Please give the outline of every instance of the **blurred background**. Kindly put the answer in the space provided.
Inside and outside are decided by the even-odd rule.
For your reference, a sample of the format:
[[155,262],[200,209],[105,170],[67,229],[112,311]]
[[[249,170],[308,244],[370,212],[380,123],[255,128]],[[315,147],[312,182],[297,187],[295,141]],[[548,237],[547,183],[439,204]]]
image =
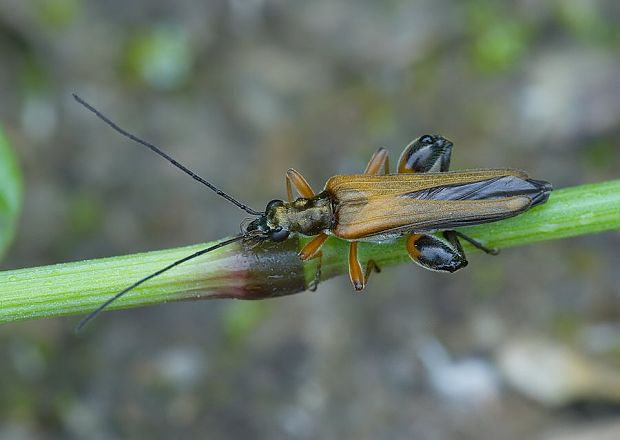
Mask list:
[[[317,190],[330,175],[360,172],[378,146],[389,148],[393,165],[405,144],[423,133],[440,133],[455,142],[451,168],[511,166],[527,170],[533,177],[551,181],[557,188],[618,178],[620,167],[620,2],[575,0],[509,2],[424,0],[294,2],[281,0],[155,1],[5,0],[0,3],[0,122],[15,149],[24,177],[24,203],[15,238],[0,267],[9,269],[161,249],[216,239],[236,232],[244,214],[148,151],[124,140],[70,99],[75,91],[126,127],[157,144],[207,178],[259,210],[271,199],[285,197],[284,171],[295,166]],[[210,301],[174,304],[103,314],[85,334],[74,335],[75,317],[0,326],[0,438],[240,438],[591,439],[620,437],[620,234],[616,232],[504,250],[498,258],[473,253],[468,268],[451,276],[425,271],[414,265],[391,268],[374,277],[363,295],[355,295],[346,276],[326,282],[315,292],[261,302]]]

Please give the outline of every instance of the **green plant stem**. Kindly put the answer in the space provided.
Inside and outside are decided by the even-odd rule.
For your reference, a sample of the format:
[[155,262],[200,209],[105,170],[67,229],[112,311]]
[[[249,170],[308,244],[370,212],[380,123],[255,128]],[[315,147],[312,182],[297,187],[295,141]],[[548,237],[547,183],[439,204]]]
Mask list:
[[[308,239],[292,238],[283,243],[266,243],[253,249],[245,249],[242,245],[234,244],[184,264],[144,284],[112,304],[109,309],[128,308],[179,300],[210,298],[260,299],[296,293],[305,290],[315,273],[316,259],[302,264],[295,254]],[[29,319],[87,313],[112,296],[137,280],[210,244],[201,244],[186,247],[131,255],[9,271],[0,273],[0,323]],[[620,180],[562,189],[552,192],[548,202],[519,216],[498,222],[466,228],[462,231],[492,247],[502,248],[548,240],[620,229]],[[409,262],[402,239],[386,244],[363,243],[360,247],[361,260],[372,258],[382,267]],[[346,273],[347,243],[330,237],[323,248],[322,280]],[[473,250],[465,243],[466,251]]]

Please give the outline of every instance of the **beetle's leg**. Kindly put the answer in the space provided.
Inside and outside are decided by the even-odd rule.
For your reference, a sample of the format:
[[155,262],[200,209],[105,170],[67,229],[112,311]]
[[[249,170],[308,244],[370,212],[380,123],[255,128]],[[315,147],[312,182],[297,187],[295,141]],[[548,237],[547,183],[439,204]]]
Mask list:
[[320,233],[311,240],[299,251],[298,255],[301,260],[304,261],[312,259],[316,257],[324,243],[327,239],[328,235],[324,233]]
[[320,250],[324,243],[327,239],[328,235],[324,233],[320,233],[305,245],[298,254],[299,257],[303,262],[311,259],[318,259],[315,275],[313,281],[308,285],[308,290],[312,291],[316,290],[320,281],[322,261],[322,253]]
[[410,143],[404,150],[399,159],[397,173],[404,173],[444,172],[449,169],[452,148],[453,143],[439,135],[424,135]]
[[369,162],[363,174],[369,174],[373,175],[378,174],[382,167],[385,174],[389,174],[389,159],[388,152],[385,148],[381,147],[374,153]]
[[312,257],[318,259],[314,277],[310,284],[308,285],[307,290],[312,291],[316,291],[318,287],[321,278],[322,260],[322,253],[323,252],[319,251]]
[[423,234],[411,234],[408,238],[406,244],[407,250],[412,260],[418,264],[428,269],[436,271],[454,272],[459,269],[467,265],[467,260],[458,240],[452,241],[448,239],[444,240],[433,235]]
[[[359,291],[363,290],[372,271],[380,272],[380,268],[373,260],[369,260],[367,264],[366,271],[362,273],[362,268],[357,256],[358,242],[351,242],[350,244],[348,265],[350,278],[355,290]],[[381,147],[372,156],[363,174],[375,175],[379,173],[382,167],[385,175],[389,173],[389,156],[388,152],[385,148]]]
[[365,286],[365,279],[363,271],[358,259],[357,254],[357,250],[358,242],[351,242],[350,245],[348,262],[350,279],[356,291],[361,291]]
[[350,278],[355,290],[360,291],[364,289],[373,270],[378,273],[382,271],[374,260],[369,260],[367,264],[365,272],[362,272],[362,267],[358,259],[358,242],[350,242],[349,257],[348,261]]
[[[470,237],[469,236],[458,231],[451,230],[453,231],[445,231],[444,234],[445,237],[452,242],[454,240],[458,241],[458,237],[462,238],[478,249],[488,254],[493,255],[499,255],[499,249],[494,248],[490,248],[484,245],[479,241]],[[453,239],[449,237],[454,237]]]
[[451,246],[461,255],[464,257],[465,255],[464,251],[460,242],[456,234],[456,231],[452,230],[442,231],[443,238],[448,241]]
[[367,284],[370,275],[373,271],[377,273],[381,273],[381,269],[375,261],[371,259],[372,260],[368,260],[366,267],[365,274],[364,279],[365,277],[365,284]]
[[313,190],[309,184],[303,176],[293,168],[290,168],[286,173],[286,185],[288,200],[289,202],[293,201],[293,197],[292,186],[294,186],[297,191],[302,197],[306,198],[310,198],[316,196]]

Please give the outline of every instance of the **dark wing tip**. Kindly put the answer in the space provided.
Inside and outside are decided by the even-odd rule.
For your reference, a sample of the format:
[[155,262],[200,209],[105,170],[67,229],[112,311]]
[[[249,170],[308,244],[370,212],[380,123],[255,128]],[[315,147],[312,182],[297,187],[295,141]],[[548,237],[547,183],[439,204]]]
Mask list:
[[550,192],[553,190],[552,184],[546,181],[540,180],[530,179],[526,180],[537,188],[537,192],[529,196],[532,200],[532,207],[544,203],[548,200]]

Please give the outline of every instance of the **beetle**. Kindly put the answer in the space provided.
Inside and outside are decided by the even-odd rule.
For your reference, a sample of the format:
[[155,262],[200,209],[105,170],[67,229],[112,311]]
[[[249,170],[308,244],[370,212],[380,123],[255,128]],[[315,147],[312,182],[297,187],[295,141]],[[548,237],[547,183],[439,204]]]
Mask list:
[[[423,135],[406,146],[397,163],[397,173],[390,175],[388,151],[380,147],[373,155],[363,173],[355,175],[337,175],[329,178],[321,192],[316,193],[302,175],[291,167],[285,175],[287,201],[276,199],[269,202],[263,212],[253,210],[185,167],[157,147],[126,131],[74,93],[75,100],[122,135],[150,149],[222,197],[256,218],[244,227],[241,234],[176,261],[140,280],[110,298],[80,322],[78,330],[112,302],[141,284],[180,264],[234,242],[258,243],[262,241],[282,242],[292,234],[315,236],[299,252],[299,258],[304,261],[319,257],[315,277],[309,288],[316,289],[321,273],[321,248],[329,236],[349,241],[348,263],[350,279],[356,292],[363,290],[371,273],[381,269],[370,259],[363,270],[358,258],[358,244],[363,241],[386,242],[406,235],[406,249],[411,259],[424,268],[440,272],[455,272],[468,264],[460,239],[490,254],[497,254],[497,250],[490,248],[454,228],[491,222],[515,216],[547,201],[553,186],[549,182],[532,179],[522,171],[508,168],[449,171],[453,143],[440,135]],[[300,196],[294,199],[293,187]]]
[[[322,192],[316,194],[300,173],[290,168],[286,174],[288,201],[274,200],[267,205],[264,214],[248,225],[247,232],[259,231],[273,241],[285,240],[291,232],[315,237],[298,253],[302,261],[320,257],[320,248],[330,235],[350,242],[348,262],[350,279],[356,291],[364,289],[372,270],[379,270],[375,262],[370,260],[363,271],[357,255],[359,241],[384,242],[406,235],[406,248],[411,259],[424,268],[442,272],[454,272],[466,266],[467,262],[459,238],[490,254],[497,254],[497,250],[489,248],[453,228],[491,222],[514,216],[546,201],[552,188],[549,182],[531,179],[522,171],[511,169],[483,169],[448,172],[453,143],[439,135],[424,135],[410,143],[401,154],[397,166],[398,174],[390,174],[388,152],[382,147],[374,153],[363,174],[333,176],[326,183]],[[293,201],[292,186],[302,196]],[[442,231],[441,236],[433,234]]]

